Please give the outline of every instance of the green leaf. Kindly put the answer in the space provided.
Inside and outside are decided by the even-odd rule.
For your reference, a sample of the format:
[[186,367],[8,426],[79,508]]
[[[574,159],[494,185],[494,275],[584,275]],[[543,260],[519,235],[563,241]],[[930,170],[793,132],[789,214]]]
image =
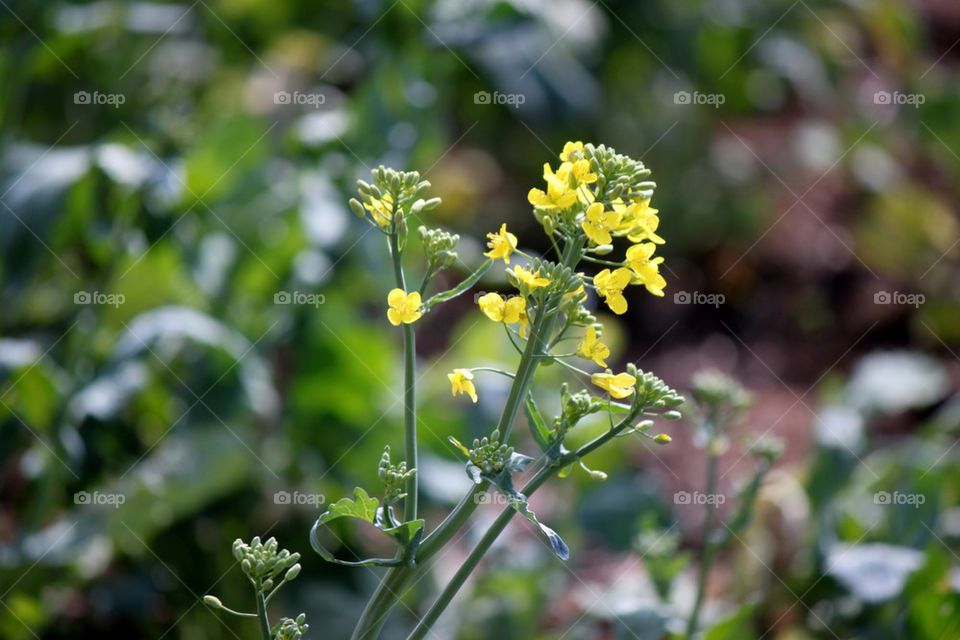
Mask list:
[[329,562],[349,566],[394,566],[400,564],[400,560],[392,559],[374,558],[355,561],[339,560],[321,542],[319,536],[320,529],[335,520],[345,517],[359,519],[376,526],[393,537],[402,546],[410,542],[423,525],[423,521],[412,521],[387,529],[382,529],[378,524],[378,500],[369,496],[364,489],[357,486],[354,490],[354,498],[343,498],[332,504],[316,521],[310,531],[310,540],[312,548],[323,558]]
[[423,307],[428,310],[437,304],[448,301],[459,296],[469,290],[486,272],[493,264],[493,260],[486,260],[481,266],[455,287],[449,290],[435,294],[424,303]]
[[377,513],[378,500],[369,496],[364,489],[357,486],[354,490],[354,498],[343,498],[332,504],[326,512],[320,516],[317,522],[321,525],[342,517],[355,517],[373,523]]
[[532,396],[529,392],[524,404],[525,412],[532,436],[544,452],[549,452],[552,440],[552,434],[537,406]]
[[546,539],[555,555],[563,561],[569,560],[569,548],[559,535],[551,528],[539,521],[535,514],[530,508],[526,497],[514,488],[509,471],[505,470],[495,478],[489,478],[502,494],[506,496],[511,507],[530,522],[538,527]]

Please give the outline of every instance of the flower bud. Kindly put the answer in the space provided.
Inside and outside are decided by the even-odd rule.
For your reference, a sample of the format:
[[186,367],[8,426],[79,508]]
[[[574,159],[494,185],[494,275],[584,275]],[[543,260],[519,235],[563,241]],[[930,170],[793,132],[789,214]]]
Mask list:
[[656,443],[663,445],[668,444],[672,442],[672,438],[668,435],[664,433],[660,433],[653,438]]
[[220,599],[214,596],[210,595],[206,595],[203,599],[204,604],[212,608],[217,609],[222,609],[223,605]]

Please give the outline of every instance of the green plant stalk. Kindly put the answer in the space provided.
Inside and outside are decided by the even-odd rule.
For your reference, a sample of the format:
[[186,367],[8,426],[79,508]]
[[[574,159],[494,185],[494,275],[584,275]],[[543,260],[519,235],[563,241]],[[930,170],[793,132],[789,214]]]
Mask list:
[[717,481],[717,455],[708,452],[706,487],[707,500],[702,533],[703,554],[699,568],[697,588],[695,600],[688,622],[685,637],[690,640],[696,631],[699,622],[699,618],[705,595],[710,569],[716,548],[711,542],[712,533],[715,525],[717,506],[710,504],[709,496],[713,495],[716,491]]
[[261,589],[262,585],[257,584],[256,587],[257,611],[257,615],[259,622],[261,632],[262,640],[271,640],[272,636],[271,635],[270,624],[267,612],[265,598]]
[[[418,465],[418,458],[416,413],[415,374],[416,359],[415,334],[412,324],[403,324],[404,350],[404,457],[408,469],[416,469]],[[405,482],[404,521],[416,520],[418,511],[418,474],[414,473]],[[399,238],[397,230],[389,234],[390,248],[397,288],[407,291],[402,263],[402,254],[399,244]]]
[[[556,313],[542,315],[536,320],[523,353],[498,425],[505,442],[540,361],[537,350],[547,343],[541,340],[541,336],[549,336],[557,317]],[[399,600],[399,592],[416,572],[414,567],[390,568],[382,579],[364,610],[352,635],[352,640],[375,640],[379,635],[389,613]],[[480,503],[475,497],[487,489],[487,482],[474,486],[455,508],[422,543],[417,555],[417,562],[424,562],[445,545],[467,521]],[[562,263],[571,268],[575,268],[580,259],[585,240],[579,237],[565,246]],[[399,259],[399,252],[395,233],[391,237],[391,251],[394,256],[394,267],[398,282],[402,282],[403,275]],[[415,421],[412,429],[415,437]]]
[[[489,528],[433,604],[408,637],[407,640],[422,640],[449,605],[453,598],[516,513],[513,508],[506,508]],[[548,479],[566,465],[587,455],[618,435],[624,429],[632,425],[640,410],[635,410],[615,427],[582,447],[578,451],[566,455],[550,464],[543,465],[523,488],[522,493],[529,497]]]

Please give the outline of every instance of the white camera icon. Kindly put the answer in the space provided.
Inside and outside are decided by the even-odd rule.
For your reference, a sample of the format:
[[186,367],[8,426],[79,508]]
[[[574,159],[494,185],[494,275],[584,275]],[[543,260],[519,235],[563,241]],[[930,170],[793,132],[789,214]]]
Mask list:
[[680,105],[691,104],[692,98],[690,92],[684,91],[679,91],[674,93],[674,103]]
[[290,92],[284,91],[279,91],[274,94],[274,104],[282,105],[286,105],[291,104],[292,100],[292,96]]
[[91,94],[86,91],[79,91],[74,93],[74,104],[91,104]]

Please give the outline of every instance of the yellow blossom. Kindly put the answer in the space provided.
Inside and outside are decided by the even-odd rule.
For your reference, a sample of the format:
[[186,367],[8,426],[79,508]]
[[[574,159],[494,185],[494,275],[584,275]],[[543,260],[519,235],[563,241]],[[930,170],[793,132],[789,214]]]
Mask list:
[[393,326],[398,326],[402,323],[409,324],[414,322],[422,316],[420,309],[421,305],[421,297],[419,292],[406,293],[403,289],[395,288],[389,292],[387,301],[389,306],[387,313],[388,319]]
[[489,293],[479,298],[478,303],[483,313],[491,320],[508,324],[519,323],[521,337],[525,336],[528,320],[526,313],[526,301],[523,297],[515,296],[505,300],[498,293]]
[[622,399],[628,397],[635,392],[636,378],[628,373],[613,374],[608,370],[604,373],[596,373],[591,376],[591,382],[595,385],[607,391],[614,399]]
[[618,315],[625,313],[627,309],[627,302],[622,293],[623,289],[630,283],[632,274],[629,269],[621,267],[611,272],[610,269],[605,269],[594,276],[594,285],[599,295],[604,298],[609,308]]
[[564,167],[569,165],[569,174],[572,178],[576,186],[585,185],[595,183],[598,179],[597,175],[592,172],[589,160],[584,159],[573,162],[564,163]]
[[577,354],[586,359],[593,360],[598,366],[607,367],[605,360],[610,354],[609,348],[598,339],[596,327],[592,325],[587,328],[586,334],[583,340],[577,348]]
[[528,194],[528,201],[538,208],[547,210],[566,209],[577,201],[577,192],[569,188],[568,180],[570,168],[562,166],[556,175],[552,170],[549,164],[544,164],[544,178],[547,183],[547,193],[539,189],[531,189]]
[[588,208],[585,215],[585,219],[581,226],[588,238],[596,245],[612,243],[611,231],[617,228],[620,224],[621,218],[621,214],[614,211],[604,211],[604,207],[602,203],[593,203]]
[[573,142],[569,140],[564,146],[563,150],[560,155],[560,160],[564,162],[573,161],[584,156],[584,144],[580,141]]
[[665,240],[656,233],[659,226],[658,210],[654,209],[649,206],[649,201],[644,200],[633,204],[629,207],[631,227],[628,231],[627,236],[631,242],[635,242],[650,241],[656,244],[664,244]]
[[468,369],[456,368],[452,373],[448,373],[448,378],[451,384],[451,391],[453,395],[464,394],[468,395],[474,403],[477,403],[478,398],[474,384],[472,381],[474,377],[472,372]]
[[659,266],[663,261],[663,257],[651,258],[656,246],[651,243],[642,243],[631,246],[626,253],[626,262],[632,273],[631,283],[644,285],[648,292],[659,297],[663,297],[666,280],[659,274]]
[[494,260],[503,259],[505,264],[510,264],[510,255],[516,250],[517,244],[517,239],[515,235],[507,231],[507,227],[504,222],[497,233],[488,233],[487,237],[489,241],[486,246],[491,250],[483,255]]
[[375,198],[371,198],[369,203],[364,204],[364,208],[370,211],[372,217],[376,224],[382,228],[388,227],[391,224],[393,216],[393,199],[390,193],[386,193],[382,199]]
[[550,280],[546,278],[540,277],[540,271],[533,272],[521,266],[518,266],[509,271],[520,283],[532,289],[546,286],[550,284]]

